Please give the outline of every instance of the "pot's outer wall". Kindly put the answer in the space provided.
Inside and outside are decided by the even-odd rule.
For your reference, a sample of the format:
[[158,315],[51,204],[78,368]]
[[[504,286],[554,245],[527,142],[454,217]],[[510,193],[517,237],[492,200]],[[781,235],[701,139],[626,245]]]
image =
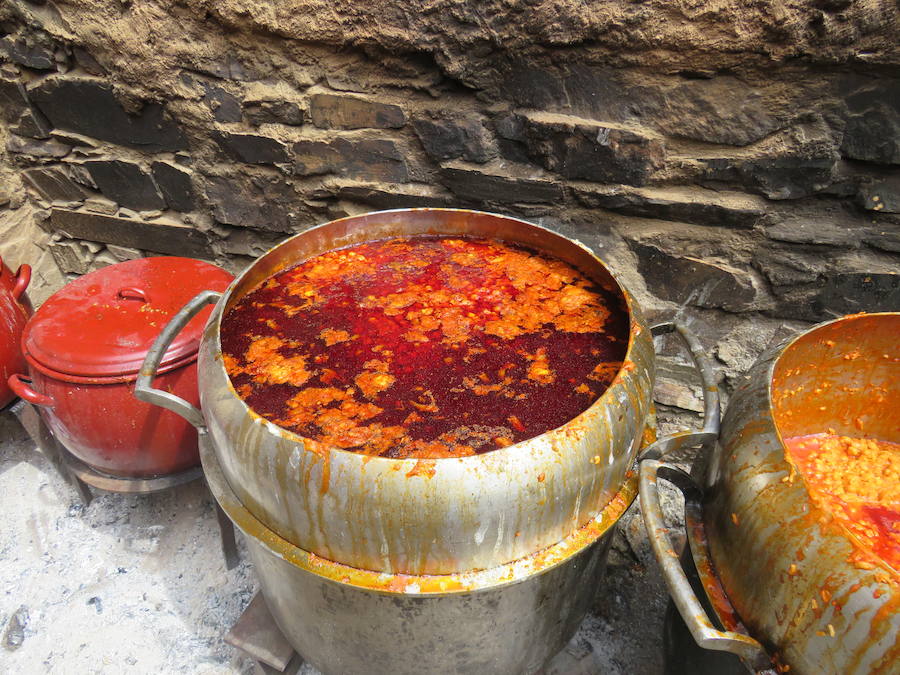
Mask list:
[[586,412],[560,428],[524,442],[475,457],[433,460],[394,460],[317,447],[254,414],[235,393],[222,364],[218,337],[222,311],[271,275],[317,253],[363,241],[415,234],[464,234],[497,238],[541,249],[572,264],[595,279],[614,281],[606,268],[589,250],[549,230],[515,219],[477,212],[436,209],[409,209],[347,218],[314,228],[279,245],[257,261],[231,287],[210,317],[198,357],[201,403],[225,477],[246,508],[277,534],[303,549],[330,560],[365,569],[414,574],[442,574],[494,567],[554,544],[598,514],[620,488],[634,460],[648,410],[653,380],[653,342],[636,306],[626,294],[631,316],[631,337],[626,366],[609,389]]
[[[866,571],[849,562],[855,548],[812,504],[799,474],[792,478],[778,429],[790,436],[825,432],[827,428],[854,436],[865,435],[898,442],[897,403],[900,398],[900,378],[897,342],[900,334],[900,314],[855,316],[827,324],[765,353],[750,371],[747,382],[731,398],[707,480],[709,500],[704,509],[710,552],[725,591],[749,631],[795,673],[814,675],[829,673],[844,675],[898,672],[900,653],[900,589],[886,566]],[[859,414],[864,415],[861,433],[854,421]],[[872,394],[883,387],[883,401]],[[859,357],[843,358],[858,349]]]

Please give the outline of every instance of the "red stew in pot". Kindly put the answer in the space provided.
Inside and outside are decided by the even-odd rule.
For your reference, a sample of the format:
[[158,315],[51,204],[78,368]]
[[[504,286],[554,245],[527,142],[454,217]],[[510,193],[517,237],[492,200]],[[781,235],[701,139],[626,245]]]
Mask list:
[[240,300],[225,316],[221,329],[224,364],[238,395],[261,416],[293,432],[349,451],[394,458],[435,458],[467,456],[507,446],[557,428],[587,409],[609,386],[622,366],[629,335],[628,311],[618,288],[598,284],[562,261],[521,247],[492,240],[428,236],[363,243],[321,254],[271,277]]

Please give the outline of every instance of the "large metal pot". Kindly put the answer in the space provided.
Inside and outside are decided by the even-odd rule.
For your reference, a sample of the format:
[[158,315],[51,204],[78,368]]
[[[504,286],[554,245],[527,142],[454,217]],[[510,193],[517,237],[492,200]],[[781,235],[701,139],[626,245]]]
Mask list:
[[0,408],[6,407],[16,396],[6,381],[14,373],[21,372],[26,365],[20,349],[19,343],[23,329],[31,312],[31,306],[24,294],[31,277],[31,267],[23,264],[14,275],[0,260]]
[[[59,441],[76,457],[100,472],[123,477],[149,477],[176,473],[199,464],[196,431],[179,416],[133,398],[131,389],[148,349],[167,320],[201,288],[224,289],[233,277],[214,265],[186,258],[167,257],[138,259],[103,268],[75,280],[48,299],[27,323],[20,339],[25,360],[5,382],[23,399],[39,407],[42,418]],[[199,317],[169,350],[159,376],[162,386],[196,401],[196,352],[204,317]]]
[[[839,434],[900,442],[900,354],[898,348],[900,313],[849,316],[817,327],[764,354],[750,371],[748,382],[736,391],[723,421],[721,435],[704,476],[696,478],[654,459],[641,463],[641,504],[651,541],[674,600],[698,645],[739,654],[750,669],[761,672],[790,668],[790,673],[833,674],[896,673],[900,658],[900,574],[883,563],[866,570],[855,562],[855,546],[811,501],[805,485],[786,459],[783,439],[828,431]],[[672,481],[684,492],[686,525],[691,554],[713,612],[709,616],[691,589],[668,540],[658,501],[656,478]]]
[[[286,637],[305,658],[327,673],[530,672],[540,667],[573,635],[589,604],[614,524],[635,495],[630,473],[648,415],[653,378],[653,341],[633,300],[622,290],[632,323],[625,365],[613,384],[587,411],[561,427],[524,442],[473,457],[423,460],[370,457],[313,443],[263,419],[247,407],[233,389],[222,363],[219,336],[222,317],[240,298],[276,272],[325,251],[365,241],[418,234],[474,235],[514,242],[555,255],[597,280],[621,288],[601,261],[585,247],[545,228],[499,215],[460,210],[414,209],[373,213],[326,223],[285,241],[260,258],[223,294],[201,293],[164,330],[148,355],[134,390],[138,397],[178,411],[199,427],[204,467],[213,493],[229,517],[246,535],[267,603]],[[198,363],[202,411],[151,385],[159,356],[186,321],[209,302],[217,302],[205,330]],[[677,331],[686,337],[694,360],[703,360],[701,347],[679,326],[664,324],[651,332]],[[710,410],[717,410],[714,382],[705,376]]]
[[212,435],[224,475],[246,508],[272,531],[299,547],[329,560],[371,570],[417,574],[439,574],[494,567],[556,543],[595,517],[619,490],[634,460],[650,400],[653,378],[653,347],[651,335],[632,299],[625,295],[632,321],[626,366],[609,389],[585,412],[561,427],[527,441],[481,455],[442,460],[388,459],[322,447],[259,417],[237,395],[222,364],[219,336],[222,316],[245,294],[280,270],[328,250],[370,240],[426,233],[491,237],[522,244],[553,254],[599,281],[615,283],[609,271],[588,249],[547,229],[517,219],[471,211],[439,209],[412,209],[381,212],[341,219],[310,229],[276,246],[248,268],[222,296],[208,295],[205,302],[218,301],[203,336],[198,362],[203,424]]

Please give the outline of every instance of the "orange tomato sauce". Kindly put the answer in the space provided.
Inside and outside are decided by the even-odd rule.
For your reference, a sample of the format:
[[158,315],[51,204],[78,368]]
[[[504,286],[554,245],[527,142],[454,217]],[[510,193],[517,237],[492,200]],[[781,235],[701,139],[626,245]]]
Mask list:
[[862,553],[890,566],[895,571],[900,571],[900,444],[879,440],[822,434],[788,438],[785,443],[789,456],[803,477],[811,497],[818,506],[832,515],[836,523],[849,534]]
[[236,391],[252,409],[272,422],[301,435],[346,450],[394,458],[435,458],[467,456],[507,446],[557,428],[587,409],[606,389],[620,370],[627,348],[630,321],[622,295],[612,283],[600,286],[564,262],[514,245],[480,239],[421,236],[360,244],[318,255],[274,276],[243,297],[225,316],[220,330],[224,364]]

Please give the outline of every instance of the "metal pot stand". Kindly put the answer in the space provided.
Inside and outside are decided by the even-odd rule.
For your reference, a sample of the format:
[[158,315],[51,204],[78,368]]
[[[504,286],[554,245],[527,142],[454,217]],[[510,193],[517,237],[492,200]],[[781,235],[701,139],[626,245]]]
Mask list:
[[[41,417],[36,407],[22,399],[17,399],[6,409],[16,417],[31,439],[63,479],[74,488],[85,508],[94,498],[91,488],[113,493],[132,494],[147,494],[166,490],[203,478],[202,466],[198,466],[174,474],[148,478],[133,478],[113,476],[98,471],[73,455],[53,434]],[[227,570],[237,567],[239,559],[233,526],[217,502],[213,500],[220,531],[221,544]]]

